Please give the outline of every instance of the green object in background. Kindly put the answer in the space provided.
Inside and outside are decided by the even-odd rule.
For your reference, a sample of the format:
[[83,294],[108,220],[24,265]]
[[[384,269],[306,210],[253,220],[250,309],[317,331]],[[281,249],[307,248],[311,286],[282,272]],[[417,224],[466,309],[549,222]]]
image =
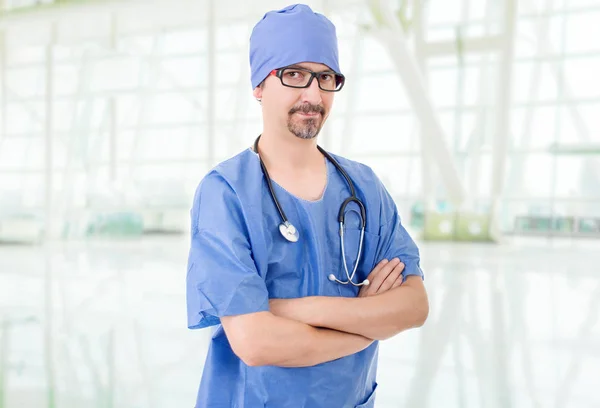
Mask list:
[[450,241],[454,240],[455,228],[455,214],[451,213],[446,213],[426,212],[424,215],[424,220],[423,239],[435,241]]
[[456,219],[456,241],[481,242],[492,242],[493,240],[490,233],[490,222],[489,215],[485,214],[467,213],[459,213]]
[[120,212],[118,213],[99,214],[90,223],[87,228],[86,235],[89,236],[108,236],[117,237],[140,236],[143,232],[143,220],[141,215],[128,212]]
[[458,213],[450,212],[446,213],[426,212],[424,218],[423,240],[432,241],[453,241],[476,242],[493,242],[490,232],[490,223],[488,214],[466,213]]

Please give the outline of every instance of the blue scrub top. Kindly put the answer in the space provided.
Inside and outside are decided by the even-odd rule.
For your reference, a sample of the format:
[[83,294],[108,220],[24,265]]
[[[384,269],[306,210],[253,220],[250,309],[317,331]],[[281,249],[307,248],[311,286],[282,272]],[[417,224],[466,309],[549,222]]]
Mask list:
[[[188,328],[195,329],[218,325],[211,341],[196,402],[196,408],[267,407],[283,408],[292,407],[373,407],[375,399],[378,341],[356,354],[311,367],[289,368],[270,366],[249,367],[234,354],[220,323],[220,316],[243,314],[269,310],[269,298],[292,298],[310,296],[335,296],[356,297],[358,288],[329,281],[328,275],[333,272],[340,280],[346,280],[342,259],[337,216],[341,203],[351,195],[346,180],[327,160],[327,184],[321,200],[307,201],[294,196],[273,181],[275,192],[290,222],[299,230],[300,238],[296,244],[286,241],[279,232],[280,216],[272,200],[256,154],[250,148],[211,170],[199,184],[191,211],[191,246],[189,254],[187,276],[187,298]],[[392,198],[372,170],[365,165],[332,155],[353,180],[358,198],[366,205],[367,219],[363,252],[354,281],[361,282],[381,259],[399,257],[405,264],[404,276],[414,275],[423,276],[419,263],[419,250],[403,226]],[[346,211],[345,251],[350,274],[356,259],[360,234],[360,220],[357,207],[353,202]]]

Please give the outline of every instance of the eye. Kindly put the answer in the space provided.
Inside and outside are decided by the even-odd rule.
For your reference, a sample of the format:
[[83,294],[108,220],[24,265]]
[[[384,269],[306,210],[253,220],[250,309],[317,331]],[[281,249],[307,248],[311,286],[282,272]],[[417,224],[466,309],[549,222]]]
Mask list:
[[292,71],[286,70],[284,75],[291,79],[301,79],[304,77],[304,73],[300,71]]
[[332,81],[333,79],[333,75],[328,73],[325,73],[321,75],[321,79],[327,81]]

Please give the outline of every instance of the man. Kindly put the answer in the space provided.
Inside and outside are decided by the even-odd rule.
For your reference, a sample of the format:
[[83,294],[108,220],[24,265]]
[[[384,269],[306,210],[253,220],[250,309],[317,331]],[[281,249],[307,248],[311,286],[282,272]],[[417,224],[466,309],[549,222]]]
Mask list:
[[[302,4],[267,13],[254,29],[249,43],[253,93],[260,102],[263,114],[263,132],[253,147],[222,163],[208,173],[198,187],[191,212],[192,230],[187,282],[188,326],[193,329],[218,325],[211,342],[195,407],[310,407],[373,407],[375,398],[378,341],[423,324],[429,311],[417,247],[401,224],[394,202],[375,174],[367,166],[336,156],[331,156],[318,148],[316,138],[331,110],[335,92],[342,89],[345,79],[339,70],[336,29],[328,19]],[[343,223],[340,231],[339,208],[350,197],[342,211]]]

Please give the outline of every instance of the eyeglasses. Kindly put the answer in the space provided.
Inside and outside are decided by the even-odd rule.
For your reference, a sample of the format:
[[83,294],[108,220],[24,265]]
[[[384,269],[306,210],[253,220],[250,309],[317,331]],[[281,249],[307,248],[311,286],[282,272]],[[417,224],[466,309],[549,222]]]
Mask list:
[[328,92],[336,92],[341,90],[345,82],[345,78],[342,74],[332,71],[314,72],[304,68],[296,67],[285,67],[271,71],[271,75],[274,75],[279,78],[284,86],[295,88],[307,88],[311,85],[313,78],[317,78],[318,85],[321,90]]

